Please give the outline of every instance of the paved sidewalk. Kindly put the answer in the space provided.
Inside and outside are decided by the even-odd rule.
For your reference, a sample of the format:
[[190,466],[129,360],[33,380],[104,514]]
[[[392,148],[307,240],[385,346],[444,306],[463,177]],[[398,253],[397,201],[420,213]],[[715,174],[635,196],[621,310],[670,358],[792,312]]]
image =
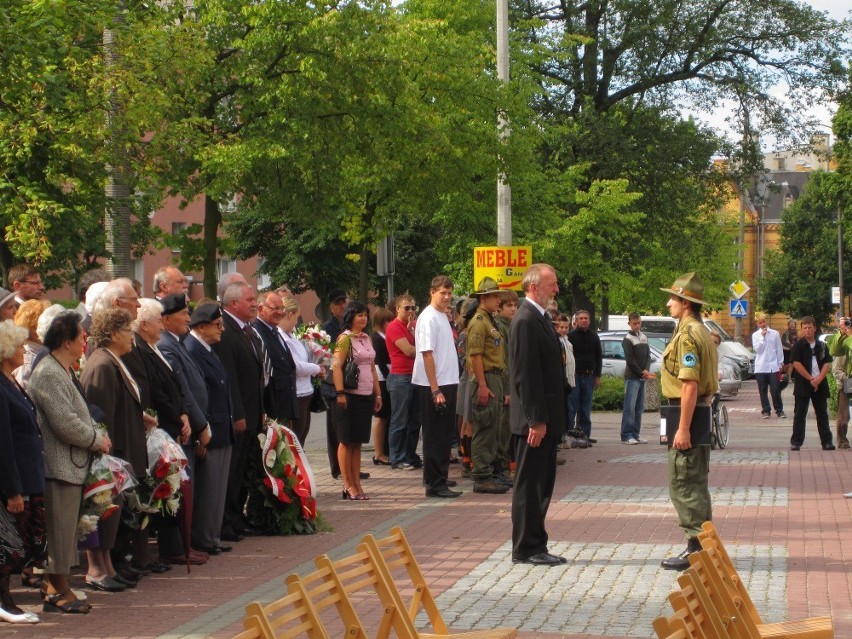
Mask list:
[[[363,485],[372,499],[366,502],[340,501],[340,483],[330,478],[324,446],[324,422],[315,419],[307,447],[319,485],[318,506],[333,531],[310,536],[248,539],[188,575],[178,566],[164,576],[147,576],[135,590],[117,594],[90,593],[95,608],[88,616],[42,615],[46,622],[29,627],[0,624],[3,637],[228,637],[238,632],[245,602],[282,597],[284,576],[292,572],[309,572],[316,554],[345,555],[367,533],[383,535],[395,524],[404,528],[448,624],[458,629],[516,625],[524,637],[652,637],[651,619],[670,610],[665,598],[674,587],[676,573],[659,568],[660,560],[683,547],[683,537],[667,497],[665,451],[660,445],[626,446],[619,442],[620,413],[594,413],[592,434],[600,441],[592,449],[564,451],[569,462],[560,467],[548,522],[552,550],[570,559],[564,568],[543,568],[512,564],[509,559],[510,496],[472,494],[472,482],[460,479],[457,464],[450,471],[466,494],[457,500],[425,499],[420,474],[372,464],[366,451],[364,469],[374,475]],[[710,481],[714,499],[714,520],[766,621],[831,614],[839,637],[852,637],[852,590],[841,543],[850,533],[852,502],[841,495],[852,488],[851,451],[822,452],[812,418],[803,451],[789,452],[791,419],[762,420],[753,380],[728,405],[731,421],[730,448],[712,453]],[[39,610],[36,591],[16,588],[16,600],[28,610]],[[645,413],[644,437],[657,441],[658,416]],[[785,392],[785,407],[792,416],[793,400],[790,389]],[[342,636],[342,628],[332,627],[333,636]]]

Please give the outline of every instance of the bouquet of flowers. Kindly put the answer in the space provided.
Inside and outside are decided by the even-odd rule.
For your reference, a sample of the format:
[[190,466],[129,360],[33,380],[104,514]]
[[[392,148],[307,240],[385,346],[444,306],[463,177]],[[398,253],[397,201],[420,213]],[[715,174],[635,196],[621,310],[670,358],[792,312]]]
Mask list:
[[172,437],[160,428],[154,428],[146,435],[148,460],[149,466],[144,479],[140,485],[139,503],[136,508],[145,513],[159,513],[174,516],[177,512],[180,501],[180,482],[189,478],[186,472],[187,459],[185,453]]
[[305,347],[312,363],[322,366],[328,366],[331,361],[333,341],[327,332],[314,325],[304,325],[297,330],[296,336],[302,343]]
[[261,491],[264,495],[269,517],[269,528],[279,535],[298,534],[311,534],[317,531],[316,485],[308,459],[294,433],[289,429],[272,420],[267,420],[264,431],[258,435],[262,451],[263,468],[265,475],[262,481]]
[[93,460],[92,464],[83,489],[83,500],[80,517],[77,528],[78,542],[83,546],[88,546],[90,542],[97,544],[97,539],[90,539],[91,535],[96,532],[98,520],[110,517],[118,511],[119,507],[113,503],[113,496],[130,489],[138,484],[133,477],[129,464],[124,460],[108,455],[101,455]]

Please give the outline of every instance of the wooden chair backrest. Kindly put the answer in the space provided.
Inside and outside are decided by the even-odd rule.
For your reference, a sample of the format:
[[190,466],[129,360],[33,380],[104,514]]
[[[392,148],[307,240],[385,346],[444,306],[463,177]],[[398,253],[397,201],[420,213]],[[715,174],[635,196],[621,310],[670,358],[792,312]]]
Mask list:
[[402,639],[418,639],[418,634],[413,624],[406,615],[401,600],[392,583],[388,581],[364,543],[360,543],[354,554],[335,561],[323,555],[316,558],[315,562],[320,569],[328,571],[331,577],[337,584],[337,592],[343,595],[337,605],[341,616],[348,627],[358,626],[360,634],[346,634],[353,639],[366,639],[366,627],[359,619],[353,603],[354,599],[365,599],[369,604],[371,614],[376,608],[375,596],[377,595],[381,604],[380,616],[375,631],[375,639],[389,639],[391,629]]
[[702,526],[702,531],[698,537],[703,548],[714,550],[724,571],[728,575],[730,582],[736,590],[743,603],[744,608],[752,618],[756,625],[764,623],[759,612],[756,608],[727,551],[712,522],[707,521]]
[[677,580],[681,590],[669,594],[669,601],[673,609],[678,613],[682,615],[689,631],[694,635],[703,639],[721,639],[730,637],[725,621],[718,613],[714,607],[706,590],[697,578],[687,570],[686,572],[678,576]]
[[747,612],[743,611],[744,605],[741,598],[723,581],[722,577],[714,565],[707,550],[691,553],[690,558],[691,567],[687,570],[695,577],[695,582],[701,584],[707,593],[713,608],[719,615],[728,633],[732,639],[760,639],[760,634],[756,624]]
[[256,628],[264,639],[293,639],[304,636],[310,639],[329,639],[326,631],[310,601],[305,597],[304,592],[297,588],[287,595],[266,605],[254,602],[247,605],[245,624],[247,629]]
[[[377,563],[383,563],[383,573],[399,595],[403,610],[407,611],[409,620],[413,623],[421,609],[427,614],[435,635],[449,635],[449,630],[440,613],[435,600],[428,587],[424,576],[414,556],[401,527],[396,526],[391,529],[389,537],[377,539],[371,535],[365,536],[362,541],[373,555]],[[402,594],[409,586],[413,588],[413,594],[410,601],[406,603]],[[396,576],[402,573],[403,569],[409,583],[401,584]]]

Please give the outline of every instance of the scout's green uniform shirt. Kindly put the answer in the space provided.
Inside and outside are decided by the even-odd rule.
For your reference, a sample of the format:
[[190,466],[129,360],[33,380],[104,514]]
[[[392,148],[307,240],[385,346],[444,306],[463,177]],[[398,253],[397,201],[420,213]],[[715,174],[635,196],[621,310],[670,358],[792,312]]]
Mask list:
[[718,355],[716,347],[709,332],[702,322],[690,314],[680,320],[673,338],[664,351],[661,375],[661,386],[663,395],[668,398],[681,398],[683,381],[696,381],[698,385],[698,397],[707,397],[713,395],[718,388]]
[[502,371],[506,369],[502,335],[494,325],[490,315],[478,311],[468,326],[466,341],[466,363],[473,379],[471,360],[471,355],[482,355],[483,370],[487,372],[496,369]]

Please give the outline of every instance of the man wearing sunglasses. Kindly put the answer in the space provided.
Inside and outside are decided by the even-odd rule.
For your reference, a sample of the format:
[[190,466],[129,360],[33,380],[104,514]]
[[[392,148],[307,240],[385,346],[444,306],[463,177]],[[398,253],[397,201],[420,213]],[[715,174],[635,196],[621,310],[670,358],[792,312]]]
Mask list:
[[391,414],[389,428],[389,442],[390,462],[393,469],[402,470],[413,470],[422,467],[422,462],[416,451],[420,433],[419,405],[414,396],[414,389],[411,380],[415,358],[415,344],[414,333],[417,308],[413,297],[408,294],[402,294],[395,299],[396,318],[388,324],[385,334],[386,343],[391,363],[391,371],[387,378],[387,385],[391,403]]

